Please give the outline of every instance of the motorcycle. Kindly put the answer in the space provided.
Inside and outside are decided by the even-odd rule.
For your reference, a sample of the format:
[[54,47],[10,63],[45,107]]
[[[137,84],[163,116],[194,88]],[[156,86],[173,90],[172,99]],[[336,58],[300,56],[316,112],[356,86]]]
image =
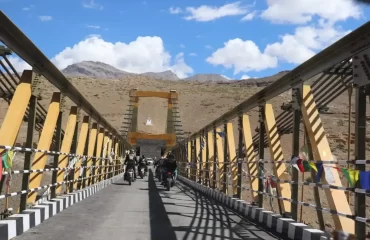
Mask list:
[[125,180],[129,182],[129,185],[131,185],[134,180],[134,172],[132,171],[135,171],[131,168],[130,168],[125,175]]
[[145,168],[141,168],[140,171],[140,173],[139,174],[142,179],[143,179],[145,174],[144,169]]
[[159,179],[157,180],[161,182],[162,178],[162,174],[161,167],[157,166],[155,170],[156,176],[156,178]]
[[173,187],[175,183],[174,177],[172,173],[170,172],[168,172],[167,175],[167,181],[165,183],[166,187],[165,185],[167,191],[170,191],[171,187]]

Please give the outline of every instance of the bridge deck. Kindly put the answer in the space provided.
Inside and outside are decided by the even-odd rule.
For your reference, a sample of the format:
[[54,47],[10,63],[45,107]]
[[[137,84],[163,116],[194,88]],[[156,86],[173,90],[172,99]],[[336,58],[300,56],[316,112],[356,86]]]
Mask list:
[[151,171],[148,179],[139,179],[129,187],[122,179],[99,192],[61,212],[47,221],[15,238],[17,240],[51,239],[56,240],[66,239],[81,240],[120,239],[130,240],[132,239],[143,240],[147,239],[156,240],[164,239],[169,240],[182,240],[199,239],[203,240],[214,239],[279,239],[253,223],[245,220],[227,208],[216,204],[199,193],[179,183],[170,192],[166,192],[158,181],[154,181]]

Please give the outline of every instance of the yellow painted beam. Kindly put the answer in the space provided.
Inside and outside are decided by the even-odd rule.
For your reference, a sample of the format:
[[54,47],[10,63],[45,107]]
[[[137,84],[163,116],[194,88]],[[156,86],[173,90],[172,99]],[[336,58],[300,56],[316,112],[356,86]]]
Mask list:
[[217,183],[213,182],[214,170],[214,160],[215,162],[214,153],[214,146],[213,131],[210,131],[206,134],[208,134],[207,144],[209,155],[209,159],[206,160],[209,162],[209,181],[211,185],[212,186],[213,186]]
[[[50,148],[52,141],[60,109],[61,92],[54,92],[52,96],[51,103],[50,103],[41,134],[37,149],[46,150],[50,150]],[[44,169],[48,158],[47,154],[39,152],[36,152],[33,160],[31,169]],[[37,173],[30,173],[30,179],[29,188],[36,188],[40,186],[42,178],[42,172]],[[27,203],[34,203],[36,199],[36,192],[32,192],[28,194],[28,198]]]
[[197,158],[196,154],[197,156],[196,150],[197,152],[196,145],[196,140],[192,140],[192,148],[193,146],[192,153],[192,167],[193,165],[192,172],[192,180],[195,181],[196,181],[197,173]]
[[106,132],[104,138],[103,148],[102,155],[102,159],[103,157],[101,164],[102,168],[101,173],[102,174],[99,179],[100,179],[100,181],[105,179],[106,170],[106,166],[108,161],[105,159],[107,156],[108,141],[110,140],[109,136],[109,132]]
[[[110,158],[109,158],[112,146],[113,138],[111,135],[108,142],[108,145],[106,153],[106,158],[107,156],[110,160]],[[110,174],[109,172],[111,171],[112,167],[106,167],[106,173],[104,177],[106,179],[108,179]],[[107,166],[112,165],[113,165],[113,161],[107,160],[106,163],[107,161]]]
[[[70,110],[69,116],[67,122],[67,124],[65,128],[64,136],[61,147],[61,152],[68,153],[70,152],[75,131],[76,124],[77,120],[77,108],[76,106],[72,106]],[[58,160],[58,168],[66,168],[68,164],[68,156],[64,155],[59,155]],[[65,171],[63,170],[59,170],[57,174],[57,182],[62,182],[64,179],[64,175]],[[63,185],[58,185],[56,188],[56,193],[58,194],[62,193],[63,187]]]
[[13,146],[16,140],[29,102],[31,97],[32,91],[32,80],[36,74],[29,70],[25,70],[22,75],[20,81],[19,85],[17,86],[7,111],[0,129],[0,144],[7,146]]
[[86,165],[87,166],[86,171],[87,186],[91,185],[92,181],[91,181],[90,177],[92,170],[90,167],[91,167],[93,163],[93,159],[92,157],[94,153],[96,144],[97,134],[97,123],[93,123],[90,131],[89,140],[88,150],[87,155],[88,157]]
[[[317,109],[313,94],[309,85],[303,85],[303,99],[301,109],[304,122],[311,145],[314,160],[327,161],[333,161],[333,157],[318,110]],[[330,209],[346,214],[352,215],[352,213],[344,191],[332,189],[324,189],[328,204]],[[354,221],[348,218],[336,215],[332,215],[336,230],[342,230],[349,233],[354,233],[354,228],[355,226]],[[331,168],[331,174],[333,177],[334,182],[328,183],[331,185],[342,186],[341,180],[337,171]],[[337,164],[323,164],[326,166],[333,167],[337,167]],[[327,182],[324,175],[322,179],[325,185]]]
[[163,98],[167,99],[174,98],[178,98],[178,93],[176,92],[165,92],[147,91],[136,91],[136,97],[146,97]]
[[218,167],[218,172],[219,180],[216,187],[219,188],[223,185],[222,182],[223,182],[224,174],[224,164],[225,160],[224,156],[223,139],[217,133],[217,132],[221,132],[221,130],[222,129],[218,128],[216,130],[216,141],[217,149]]
[[[284,157],[279,135],[274,114],[272,104],[265,104],[265,126],[269,147],[271,158],[274,161],[284,161]],[[278,178],[284,180],[290,180],[290,175],[286,171],[286,165],[281,163],[277,163],[272,166],[274,175]],[[280,195],[285,198],[290,198],[291,196],[290,183],[277,182],[277,189]],[[282,212],[291,212],[291,205],[289,201],[279,200]]]
[[113,175],[114,175],[114,176],[118,174],[119,172],[118,173],[119,168],[118,163],[119,165],[119,157],[121,157],[117,154],[119,154],[119,143],[116,139],[115,145],[115,149],[114,150],[115,156],[114,163],[116,166],[114,167],[115,171]]
[[189,165],[191,164],[192,160],[192,143],[193,142],[189,141],[187,143],[187,157],[188,165],[187,176],[190,180],[191,178],[190,173],[191,175],[192,171],[191,169],[192,169]]
[[207,165],[208,159],[206,159],[207,155],[206,157],[206,150],[207,146],[205,140],[204,142],[205,138],[203,138],[203,149],[201,150],[202,158],[202,163],[201,161],[202,166],[201,179],[202,183],[205,184],[207,183],[208,179],[206,179],[207,174],[206,174],[208,170],[207,167]]
[[134,132],[130,132],[130,137],[133,139],[149,139],[166,140],[171,140],[173,139],[175,135],[173,134],[152,134],[146,133]]
[[99,131],[97,139],[96,154],[95,153],[96,161],[96,166],[100,168],[95,168],[95,172],[94,183],[97,183],[99,180],[100,182],[100,176],[98,176],[101,172],[101,168],[102,162],[101,158],[102,152],[103,143],[104,135],[105,131],[104,128],[100,128]]
[[[249,117],[247,114],[243,114],[242,125],[243,123],[243,133],[245,148],[246,157],[247,165],[246,163],[247,169],[247,174],[250,176],[256,176],[258,177],[258,166],[256,161],[258,160],[254,147],[253,141],[252,130],[250,122]],[[249,181],[250,185],[251,193],[251,199],[252,203],[257,201],[258,193],[253,191],[258,191],[258,178],[254,178],[251,177]]]
[[136,145],[136,140],[139,139],[161,140],[165,140],[166,142],[167,147],[170,147],[176,145],[176,134],[151,134],[136,132],[130,132],[128,135],[128,142],[132,145]]
[[[82,126],[81,124],[80,132],[77,145],[76,154],[79,155],[84,155],[84,151],[86,146],[87,138],[89,127],[89,116],[84,116],[83,119]],[[74,176],[74,180],[78,180],[80,176],[80,169],[82,161],[82,157],[78,157],[75,166]],[[78,189],[78,181],[75,181],[73,185],[73,189],[75,190]]]
[[238,194],[238,171],[237,160],[235,144],[235,140],[233,132],[233,126],[231,122],[228,122],[227,125],[228,151],[229,163],[231,167],[232,179],[233,196]]
[[198,138],[197,136],[195,140],[196,148],[196,158],[195,158],[197,169],[197,180],[198,182],[201,181],[201,172],[200,168],[201,170],[200,154],[201,153],[200,150],[200,136],[198,136]]

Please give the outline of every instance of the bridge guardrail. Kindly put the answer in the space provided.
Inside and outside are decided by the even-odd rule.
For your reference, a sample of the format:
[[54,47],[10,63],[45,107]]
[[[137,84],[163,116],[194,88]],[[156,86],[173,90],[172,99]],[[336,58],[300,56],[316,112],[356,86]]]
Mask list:
[[[122,158],[125,152],[130,146],[118,131],[106,120],[47,58],[13,22],[0,10],[0,41],[4,46],[0,45],[0,96],[8,105],[0,130],[0,153],[2,157],[0,161],[0,209],[3,217],[8,217],[12,213],[8,210],[13,208],[17,212],[22,212],[29,205],[37,204],[36,195],[39,190],[50,188],[50,199],[66,192],[74,192],[95,183],[99,183],[116,176],[122,172]],[[53,93],[46,109],[40,100],[45,97],[38,89],[40,83],[45,79],[59,90]],[[14,53],[26,62],[32,66],[33,70],[24,70],[20,75],[7,57]],[[36,145],[35,141],[35,130],[39,132],[39,138]],[[67,116],[65,128],[62,128],[63,116]],[[69,170],[72,172],[64,179],[64,172]],[[23,144],[15,143],[21,139],[25,140]],[[14,157],[17,152],[23,152],[24,156],[18,154]],[[10,204],[8,199],[15,199]],[[82,175],[78,170],[84,170]],[[3,107],[4,102],[0,101]],[[23,129],[27,129],[26,133]]]
[[[210,123],[172,149],[181,163],[180,171],[182,176],[211,188],[240,199],[249,199],[251,203],[256,204],[260,207],[267,207],[264,196],[276,198],[278,203],[269,206],[284,216],[290,217],[297,221],[302,221],[302,206],[314,209],[317,215],[317,227],[324,231],[331,230],[327,222],[334,223],[334,230],[356,234],[358,239],[365,239],[370,219],[366,217],[366,195],[370,190],[366,183],[368,174],[366,166],[370,161],[366,159],[367,137],[366,125],[367,117],[366,112],[367,98],[370,94],[369,89],[370,78],[368,73],[370,68],[369,54],[370,40],[370,21],[314,56],[282,77],[261,90],[231,110]],[[343,95],[348,90],[348,131],[346,139],[335,138],[334,140],[347,145],[347,160],[339,161],[335,159],[329,144],[329,136],[324,127],[324,114],[330,114],[328,105]],[[288,161],[284,155],[281,137],[289,134],[291,138],[291,157]],[[314,204],[303,201],[304,190],[297,186],[313,186]],[[286,99],[289,93],[292,101],[282,103],[279,115],[275,117],[276,110],[271,101],[282,96]],[[352,91],[355,91],[355,134],[351,133],[352,117]],[[258,108],[258,117],[255,118],[257,127],[253,136],[251,110]],[[322,206],[323,196],[318,189],[324,189],[327,207]],[[331,221],[323,216],[323,212],[328,212],[333,217]],[[354,160],[351,160],[351,149],[354,142]],[[305,172],[309,174],[310,181],[304,179]],[[265,154],[265,146],[269,151]]]

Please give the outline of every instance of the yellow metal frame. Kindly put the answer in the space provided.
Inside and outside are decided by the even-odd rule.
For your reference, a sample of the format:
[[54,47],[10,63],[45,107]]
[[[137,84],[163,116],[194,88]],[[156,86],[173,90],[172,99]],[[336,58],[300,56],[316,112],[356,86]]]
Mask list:
[[228,153],[229,163],[231,167],[232,181],[232,187],[233,195],[237,195],[238,187],[238,169],[236,152],[234,135],[233,130],[233,124],[230,122],[228,122],[226,126],[227,126],[227,137],[228,149]]
[[[280,135],[278,132],[272,104],[265,104],[265,128],[268,141],[271,159],[274,161],[284,161],[283,151],[280,140]],[[274,175],[278,178],[284,180],[290,180],[290,175],[286,171],[286,165],[281,163],[277,163],[272,166]],[[290,183],[277,182],[277,188],[278,192],[282,197],[290,199],[291,196]],[[283,212],[291,212],[291,204],[287,201],[279,199],[280,205]]]
[[[43,129],[42,129],[37,149],[49,150],[53,139],[54,132],[58,118],[60,110],[61,92],[54,92],[52,96],[51,102],[49,106],[45,120]],[[32,170],[39,169],[44,169],[47,163],[48,155],[40,152],[36,152],[33,159],[32,164]],[[43,175],[41,171],[36,173],[31,173],[30,175],[29,188],[36,188],[40,186]],[[35,203],[37,191],[28,193],[28,198],[27,203]]]
[[[302,95],[303,99],[301,108],[303,120],[306,128],[308,137],[310,141],[314,160],[327,161],[333,161],[333,156],[325,132],[314,98],[310,85],[303,85],[303,93]],[[346,198],[345,192],[341,190],[329,189],[325,188],[324,190],[330,209],[332,209],[345,214],[352,215],[352,211]],[[334,214],[332,215],[336,229],[351,233],[355,232],[354,226],[355,228],[354,220]],[[342,186],[342,184],[337,171],[333,169],[331,173],[333,175],[335,182],[330,185]],[[337,164],[325,164],[326,166],[333,167],[337,167]],[[324,183],[327,183],[325,177],[321,176]]]
[[[60,151],[63,152],[67,153],[71,151],[71,148],[76,126],[77,120],[77,108],[76,106],[72,106],[70,110],[70,111],[65,130],[64,136],[61,147]],[[64,155],[60,155],[58,159],[58,167],[61,168],[66,168],[68,164],[68,156]],[[57,174],[57,182],[62,182],[64,178],[64,170],[59,170]],[[58,185],[56,188],[56,193],[58,194],[62,193],[63,187],[63,185]]]
[[[250,176],[249,181],[250,185],[251,201],[256,202],[258,197],[258,165],[256,161],[258,161],[258,158],[256,153],[254,147],[251,124],[250,123],[249,117],[247,114],[243,114],[242,120],[243,128],[244,145],[245,149],[246,159],[247,165],[246,163],[247,174]],[[251,176],[256,176],[256,178],[255,178]]]

